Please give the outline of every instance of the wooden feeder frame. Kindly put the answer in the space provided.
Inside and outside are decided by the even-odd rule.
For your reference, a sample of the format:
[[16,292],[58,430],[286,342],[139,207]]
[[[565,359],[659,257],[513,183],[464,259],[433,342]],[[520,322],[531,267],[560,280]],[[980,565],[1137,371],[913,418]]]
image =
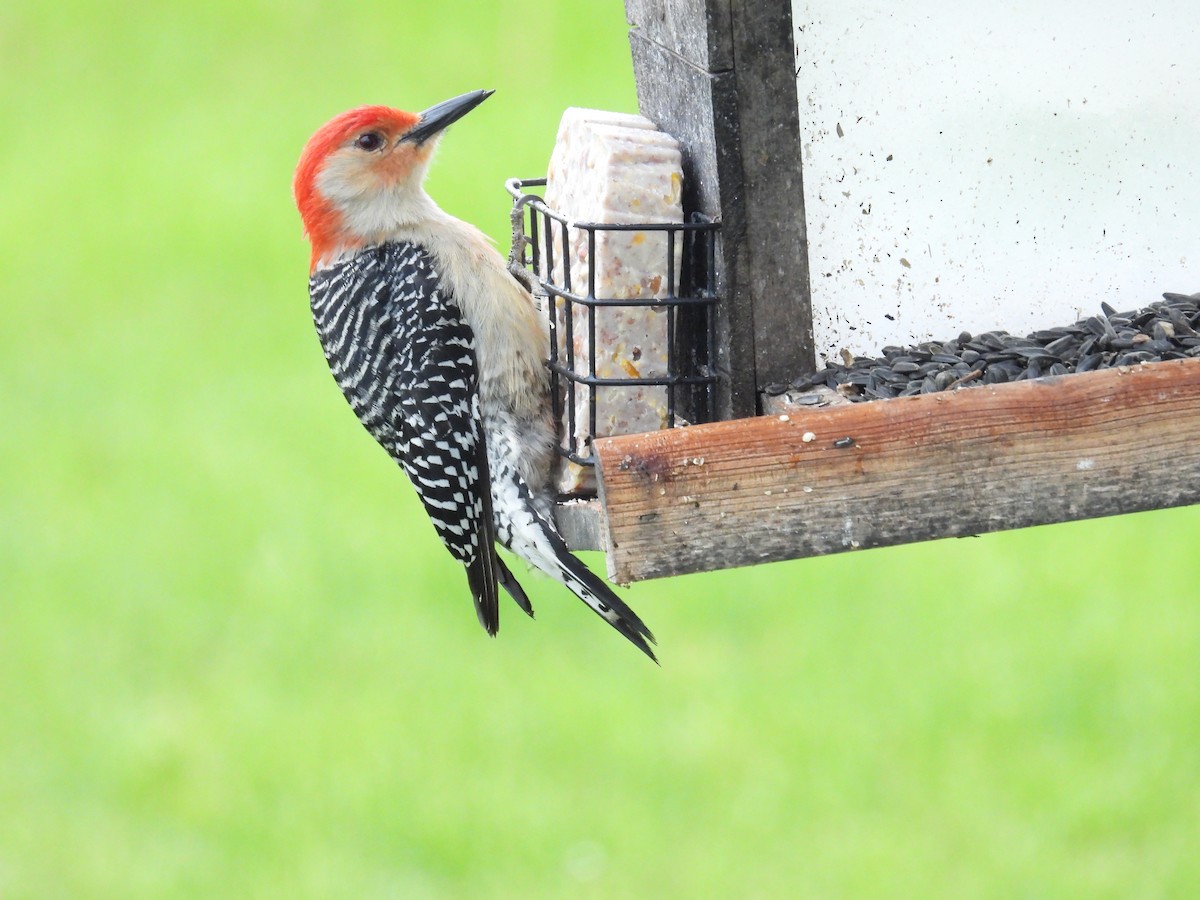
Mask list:
[[763,387],[813,370],[813,338],[797,103],[782,102],[796,93],[790,0],[625,0],[640,112],[680,140],[684,150],[684,207],[722,223],[718,248],[717,413],[725,422],[594,440],[599,499],[559,504],[558,522],[572,548],[606,551],[609,578],[616,583],[1197,503],[1200,497],[1200,359],[1174,360],[916,396],[851,403],[834,396],[816,406],[763,395]]

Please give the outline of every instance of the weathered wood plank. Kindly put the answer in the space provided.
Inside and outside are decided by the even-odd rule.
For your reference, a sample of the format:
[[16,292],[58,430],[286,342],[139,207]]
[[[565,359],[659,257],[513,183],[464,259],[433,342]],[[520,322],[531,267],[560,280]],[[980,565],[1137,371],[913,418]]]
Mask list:
[[753,300],[755,381],[759,389],[772,382],[786,382],[815,365],[808,252],[791,0],[733,0],[731,6],[738,117],[740,127],[745,213],[745,239],[749,246],[750,267],[743,270]]
[[699,211],[722,222],[716,261],[718,295],[717,326],[718,417],[752,416],[756,411],[753,304],[749,289],[749,260],[741,198],[743,193],[734,75],[730,72],[715,74],[705,71],[634,30],[629,33],[640,111],[681,142],[684,177],[683,203],[685,211]]
[[730,0],[625,0],[627,22],[639,28],[645,38],[658,44],[702,70],[714,73],[731,70],[734,64],[733,39],[730,26]]
[[685,211],[697,210],[722,222],[718,262],[718,329],[719,415],[723,418],[755,414],[758,388],[773,381],[785,381],[812,367],[813,353],[808,264],[790,0],[625,0],[640,111],[680,140],[683,150]]
[[580,498],[559,502],[554,509],[555,523],[561,535],[571,550],[606,550],[606,532],[603,509],[597,499],[584,499]]
[[821,409],[796,408],[791,413],[597,441],[600,496],[607,514],[610,578],[619,583],[692,572],[1195,503],[1200,501],[1200,360],[1183,360]]

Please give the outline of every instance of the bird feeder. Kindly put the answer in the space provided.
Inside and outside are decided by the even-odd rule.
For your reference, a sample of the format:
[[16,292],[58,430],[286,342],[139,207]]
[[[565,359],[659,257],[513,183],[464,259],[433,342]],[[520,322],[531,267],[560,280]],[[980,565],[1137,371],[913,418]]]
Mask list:
[[[598,498],[560,502],[559,522],[573,548],[605,550],[611,580],[622,582],[1200,502],[1200,298],[1175,295],[1151,307],[1157,293],[1197,282],[1200,170],[1195,161],[1196,124],[1180,111],[1200,105],[1200,87],[1185,77],[1187,60],[1163,52],[1183,15],[1200,27],[1200,10],[1152,17],[1145,9],[1078,22],[1042,7],[961,17],[950,2],[916,11],[826,0],[625,0],[640,112],[682,143],[686,225],[670,229],[688,260],[670,297],[679,367],[665,376],[689,427],[595,439],[584,462],[595,466]],[[539,271],[529,253],[555,253],[556,219],[528,180],[510,182],[518,260]],[[568,282],[540,286],[586,308],[595,293]],[[575,367],[551,354],[550,366],[570,392],[581,383]]]

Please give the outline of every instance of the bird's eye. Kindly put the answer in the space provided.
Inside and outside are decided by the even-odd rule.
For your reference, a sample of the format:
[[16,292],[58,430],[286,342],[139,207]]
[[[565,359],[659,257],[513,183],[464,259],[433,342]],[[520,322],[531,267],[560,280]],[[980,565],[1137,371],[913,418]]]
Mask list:
[[368,152],[372,152],[380,149],[384,144],[384,138],[378,132],[366,132],[356,138],[354,145],[360,149]]

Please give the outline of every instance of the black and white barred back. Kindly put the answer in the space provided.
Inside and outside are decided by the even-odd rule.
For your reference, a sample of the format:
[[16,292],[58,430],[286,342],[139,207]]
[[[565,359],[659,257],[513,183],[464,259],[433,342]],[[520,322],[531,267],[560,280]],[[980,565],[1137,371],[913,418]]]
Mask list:
[[334,378],[363,426],[405,469],[449,553],[466,565],[480,620],[492,634],[499,623],[496,603],[494,533],[476,381],[473,335],[456,307],[441,293],[430,257],[417,245],[390,243],[366,250],[353,258],[314,272],[309,284],[314,321]]
[[433,257],[420,244],[389,242],[364,250],[354,257],[315,271],[309,282],[314,321],[334,378],[364,427],[406,471],[446,548],[465,566],[480,621],[491,635],[498,630],[497,582],[531,615],[533,610],[519,584],[495,553],[496,540],[565,585],[652,659],[651,634],[634,612],[568,551],[549,518],[548,498],[535,496],[520,473],[524,428],[502,409],[481,409],[473,332],[435,269]]

